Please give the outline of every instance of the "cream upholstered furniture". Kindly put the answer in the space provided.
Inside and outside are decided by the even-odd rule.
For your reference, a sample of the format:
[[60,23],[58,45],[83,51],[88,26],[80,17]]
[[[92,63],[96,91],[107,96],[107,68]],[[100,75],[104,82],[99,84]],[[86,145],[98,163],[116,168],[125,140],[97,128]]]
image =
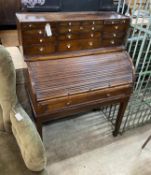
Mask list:
[[[46,175],[47,173],[45,169],[46,163],[46,159],[45,150],[42,142],[38,134],[34,125],[26,113],[18,102],[16,94],[16,74],[14,66],[11,57],[4,47],[0,45],[0,174],[5,175],[42,175]],[[16,113],[20,114],[21,118],[16,118]]]

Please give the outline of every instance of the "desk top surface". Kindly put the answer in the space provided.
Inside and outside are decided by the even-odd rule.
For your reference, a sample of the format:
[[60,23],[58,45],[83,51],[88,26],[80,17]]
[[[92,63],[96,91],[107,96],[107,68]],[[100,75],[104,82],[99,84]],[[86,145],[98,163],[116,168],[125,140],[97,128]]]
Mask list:
[[30,76],[37,100],[38,101],[47,100],[74,94],[78,94],[90,91],[93,91],[111,87],[133,83],[133,73],[132,64],[129,55],[124,51],[122,52],[117,52],[105,54],[101,54],[85,56],[62,59],[42,61],[31,62],[27,63]]
[[114,19],[128,19],[130,18],[124,15],[119,14],[115,12],[103,12],[99,11],[97,12],[61,12],[57,13],[51,12],[47,13],[49,12],[32,13],[18,13],[16,14],[17,18],[21,23],[24,22],[45,22],[49,21],[51,22],[56,21],[54,22],[61,21],[66,21],[73,20],[71,21],[92,20],[97,20]]

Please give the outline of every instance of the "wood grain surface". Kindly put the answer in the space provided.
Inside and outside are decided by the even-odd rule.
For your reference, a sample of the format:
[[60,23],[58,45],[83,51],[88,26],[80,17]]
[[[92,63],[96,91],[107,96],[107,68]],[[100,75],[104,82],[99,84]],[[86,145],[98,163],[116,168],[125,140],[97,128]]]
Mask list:
[[[35,56],[44,55],[52,55],[61,52],[61,53],[66,52],[86,50],[101,48],[106,47],[110,47],[123,45],[126,37],[129,24],[130,21],[128,17],[118,14],[114,12],[84,12],[76,13],[78,12],[73,13],[73,12],[67,13],[27,13],[17,14],[19,36],[20,40],[20,45],[22,46],[26,61],[33,56],[32,60],[37,60]],[[52,35],[48,37],[46,33],[45,27],[48,23],[51,27]],[[45,46],[48,45],[48,50]],[[49,46],[52,45],[52,50]]]
[[[63,13],[29,13],[17,14],[18,22],[18,29],[20,45],[23,49],[24,56],[27,63],[29,80],[28,85],[28,91],[35,118],[37,129],[42,137],[42,123],[51,120],[88,111],[100,106],[115,103],[120,103],[119,109],[115,124],[115,129],[112,135],[117,136],[128,101],[132,92],[134,79],[134,71],[132,63],[128,54],[125,50],[123,46],[128,30],[130,19],[123,15],[118,14],[114,12],[97,12]],[[52,36],[48,36],[46,30],[46,25],[51,27]]]

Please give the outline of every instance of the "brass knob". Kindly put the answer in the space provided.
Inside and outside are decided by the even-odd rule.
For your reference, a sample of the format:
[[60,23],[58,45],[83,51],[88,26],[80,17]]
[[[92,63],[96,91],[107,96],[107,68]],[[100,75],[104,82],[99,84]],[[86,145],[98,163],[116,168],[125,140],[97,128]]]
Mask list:
[[124,23],[127,21],[123,20],[123,24]]
[[112,96],[108,93],[107,96],[108,97]]
[[72,31],[69,27],[68,31],[71,32]]
[[67,35],[68,38],[71,39],[71,35]]
[[80,26],[80,30],[83,30],[83,28],[84,27]]
[[32,26],[32,24],[29,24],[30,29]]
[[95,21],[93,21],[93,24],[95,24]]
[[115,32],[113,35],[115,38],[117,36]]
[[70,49],[71,48],[71,44],[67,44],[67,48]]
[[42,43],[43,41],[43,39],[38,40]]
[[89,45],[92,46],[93,46],[93,42],[89,42]]
[[93,32],[91,35],[92,39],[94,36]]
[[116,31],[119,27],[117,26],[115,26]]
[[114,39],[113,41],[112,39],[111,44],[115,44]]
[[71,24],[73,23],[69,22],[69,26],[73,25]]
[[42,31],[40,29],[38,33],[41,34],[42,34]]
[[40,49],[40,52],[43,52],[44,48],[42,46]]
[[114,21],[112,21],[112,24],[114,24]]
[[68,103],[67,101],[67,105],[70,105],[71,104],[70,100]]
[[95,30],[94,26],[93,28],[92,26],[92,30]]

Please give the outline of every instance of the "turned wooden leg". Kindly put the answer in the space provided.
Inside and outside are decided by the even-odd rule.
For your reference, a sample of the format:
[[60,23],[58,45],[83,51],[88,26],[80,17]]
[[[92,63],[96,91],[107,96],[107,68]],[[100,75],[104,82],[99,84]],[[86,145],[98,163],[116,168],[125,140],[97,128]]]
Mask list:
[[113,136],[117,136],[118,135],[121,124],[124,114],[125,111],[129,100],[129,98],[125,98],[124,101],[123,100],[120,104],[120,107],[118,113],[115,125],[115,130],[113,132]]
[[36,120],[36,127],[39,134],[42,140],[42,122],[38,120]]

